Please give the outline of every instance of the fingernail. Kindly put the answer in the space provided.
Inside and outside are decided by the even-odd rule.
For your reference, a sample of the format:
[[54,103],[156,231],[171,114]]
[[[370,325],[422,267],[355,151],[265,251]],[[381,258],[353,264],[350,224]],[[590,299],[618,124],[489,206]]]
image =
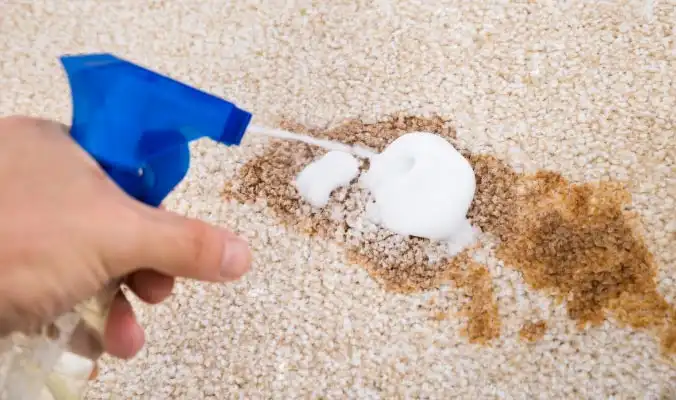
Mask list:
[[239,237],[232,236],[226,238],[224,244],[224,250],[221,263],[221,276],[226,279],[237,279],[247,272],[250,266],[251,257],[249,247],[247,242]]

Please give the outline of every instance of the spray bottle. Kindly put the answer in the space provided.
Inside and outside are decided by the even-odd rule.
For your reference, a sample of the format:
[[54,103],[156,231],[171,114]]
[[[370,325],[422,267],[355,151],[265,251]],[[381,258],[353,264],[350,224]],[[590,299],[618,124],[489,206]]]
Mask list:
[[[239,145],[251,119],[251,114],[224,100],[109,54],[64,55],[60,59],[70,83],[73,105],[72,136],[125,192],[142,202],[157,207],[184,177],[191,163],[188,142],[205,137],[226,145]],[[111,283],[96,296],[80,305],[44,328],[41,335],[30,337],[19,335],[0,340],[0,400],[76,400],[82,397],[89,377],[103,351],[102,338],[109,306],[120,287],[118,282]]]

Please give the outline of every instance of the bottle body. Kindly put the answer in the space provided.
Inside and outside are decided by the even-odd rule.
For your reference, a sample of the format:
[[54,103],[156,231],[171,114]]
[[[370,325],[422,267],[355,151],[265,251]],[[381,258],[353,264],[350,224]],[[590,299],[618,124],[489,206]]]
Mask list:
[[107,316],[111,302],[119,289],[118,282],[107,286],[100,294],[76,306],[74,310],[61,316],[54,322],[42,328],[38,335],[30,336],[15,334],[8,338],[0,339],[0,400],[78,400],[82,398],[88,382],[97,371],[97,361],[103,352],[103,335]]

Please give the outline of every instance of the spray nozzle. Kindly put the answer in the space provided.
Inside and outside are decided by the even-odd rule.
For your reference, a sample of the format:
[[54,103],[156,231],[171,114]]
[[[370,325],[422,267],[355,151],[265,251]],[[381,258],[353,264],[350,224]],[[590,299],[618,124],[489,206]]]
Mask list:
[[224,100],[109,54],[66,55],[60,59],[68,77],[72,93],[73,107],[72,136],[106,171],[128,194],[152,206],[157,206],[184,177],[189,167],[190,157],[188,143],[193,140],[207,137],[227,145],[239,145],[251,118],[251,114]]

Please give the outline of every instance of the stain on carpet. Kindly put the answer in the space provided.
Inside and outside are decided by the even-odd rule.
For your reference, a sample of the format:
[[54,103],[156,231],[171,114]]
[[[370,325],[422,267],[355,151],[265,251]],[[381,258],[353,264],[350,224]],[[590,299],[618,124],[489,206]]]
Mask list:
[[471,267],[468,273],[461,277],[454,280],[459,287],[465,289],[471,300],[462,307],[461,316],[467,317],[468,321],[462,335],[467,337],[470,343],[485,344],[499,337],[501,325],[497,303],[494,298],[493,289],[493,283],[488,270],[486,267],[470,262]]
[[547,329],[547,325],[545,321],[527,321],[522,327],[519,332],[519,335],[521,339],[527,342],[533,343],[538,341],[543,338],[545,334]]
[[[500,322],[491,280],[485,268],[471,261],[467,251],[452,258],[445,257],[444,249],[438,249],[427,239],[397,235],[369,223],[364,210],[369,195],[354,182],[347,186],[334,191],[327,206],[320,210],[313,209],[303,201],[292,184],[294,178],[308,163],[326,153],[325,149],[297,142],[274,140],[265,153],[243,165],[234,180],[227,182],[223,193],[225,198],[245,203],[263,201],[283,224],[299,232],[341,243],[346,249],[349,262],[363,266],[384,289],[400,293],[412,293],[437,288],[442,284],[451,282],[466,293],[469,302],[462,310],[468,320],[467,337],[474,343],[486,343],[499,336]],[[352,144],[357,144],[381,151],[394,139],[408,132],[417,131],[433,132],[448,138],[455,138],[455,131],[441,118],[420,118],[400,115],[374,124],[365,124],[359,121],[349,121],[330,130],[313,129],[287,121],[281,124],[282,129]],[[368,162],[362,160],[361,171],[368,169]],[[432,261],[429,253],[441,255]],[[436,318],[441,318],[448,313],[438,312]]]
[[[487,268],[477,263],[470,258],[468,252],[464,252],[448,261],[456,265],[445,270],[447,283],[464,292],[466,300],[457,316],[467,319],[466,326],[461,330],[461,335],[467,338],[470,343],[479,344],[487,344],[492,340],[500,337],[501,329],[501,323],[498,306],[494,294],[493,282]],[[443,304],[437,304],[433,296],[427,305],[432,311],[430,318],[435,321],[443,321],[449,317],[449,312]]]
[[[650,329],[659,334],[663,350],[673,352],[676,312],[657,291],[655,282],[656,266],[643,240],[636,232],[637,216],[629,211],[630,195],[620,184],[612,182],[573,184],[556,172],[540,171],[534,174],[518,173],[504,162],[490,155],[469,153],[455,143],[455,130],[441,117],[425,118],[398,115],[372,125],[353,120],[328,130],[310,128],[288,121],[283,122],[281,128],[350,144],[359,144],[380,151],[396,138],[408,132],[425,131],[436,133],[452,141],[471,162],[477,178],[476,196],[468,215],[473,224],[500,239],[496,255],[507,265],[520,271],[533,289],[544,290],[567,304],[568,315],[581,326],[600,324],[610,313],[623,323],[637,329]],[[488,271],[471,260],[471,248],[450,259],[430,241],[422,238],[400,236],[370,225],[365,216],[365,205],[369,195],[354,182],[333,192],[329,205],[320,210],[314,210],[300,198],[292,183],[299,171],[310,162],[325,153],[324,149],[302,143],[274,140],[263,155],[251,160],[241,167],[236,178],[226,184],[223,197],[241,202],[263,201],[283,224],[303,233],[336,241],[345,246],[350,261],[363,266],[386,290],[408,293],[432,289],[450,280],[470,294],[470,302],[464,309],[469,319],[466,333],[472,342],[485,343],[499,336],[500,322]],[[361,169],[367,169],[367,161],[362,161]]]
[[638,215],[628,210],[630,195],[619,183],[611,182],[572,184],[559,174],[551,171],[539,171],[532,175],[518,174],[501,161],[486,155],[468,155],[477,175],[477,196],[468,214],[470,219],[484,231],[495,235],[501,240],[496,254],[505,264],[518,269],[531,287],[554,294],[558,300],[566,301],[568,316],[582,327],[588,324],[600,325],[610,313],[621,323],[636,329],[654,329],[662,339],[663,350],[673,352],[665,338],[676,324],[676,310],[658,293],[656,283],[656,267],[644,241],[637,232]]
[[[292,183],[297,174],[310,162],[326,153],[324,149],[302,143],[274,140],[265,153],[242,166],[236,179],[226,184],[224,197],[242,202],[264,200],[283,224],[303,233],[335,240],[346,245],[350,261],[365,267],[371,275],[388,290],[403,293],[419,292],[437,287],[462,266],[457,262],[460,258],[439,260],[432,267],[426,248],[431,242],[427,239],[397,235],[373,225],[369,226],[365,216],[366,193],[353,182],[348,186],[334,191],[328,204],[322,210],[314,210],[302,200]],[[400,117],[373,124],[364,124],[358,121],[351,121],[327,131],[312,129],[287,121],[282,123],[282,129],[352,144],[359,144],[380,151],[398,136],[416,130],[433,132],[452,139],[456,133],[440,118]],[[368,169],[367,161],[362,160],[361,171]]]

